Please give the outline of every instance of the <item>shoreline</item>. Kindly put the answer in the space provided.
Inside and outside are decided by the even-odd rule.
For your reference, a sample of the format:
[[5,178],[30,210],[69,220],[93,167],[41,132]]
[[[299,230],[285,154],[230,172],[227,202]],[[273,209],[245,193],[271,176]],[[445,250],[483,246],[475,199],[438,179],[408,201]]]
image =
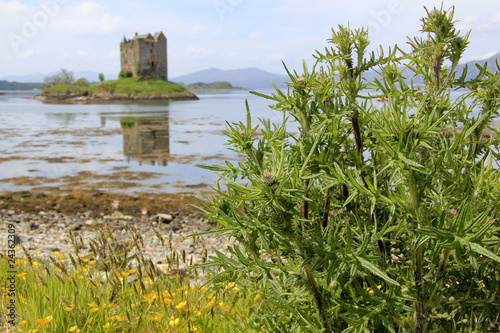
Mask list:
[[87,94],[83,93],[63,92],[44,92],[34,97],[37,98],[36,99],[48,104],[72,103],[88,104],[100,104],[122,102],[120,103],[147,102],[165,102],[178,101],[199,100],[198,96],[188,91],[183,92],[178,92],[166,94],[154,94],[150,95],[119,93],[103,93],[105,92]]
[[[96,191],[54,191],[33,190],[29,191],[9,192],[0,192],[0,232],[6,234],[8,225],[15,225],[18,256],[24,257],[23,247],[31,254],[39,251],[39,257],[45,260],[54,252],[69,254],[75,252],[69,234],[70,230],[77,239],[82,239],[84,246],[80,255],[86,256],[92,253],[88,244],[90,239],[97,239],[102,231],[109,231],[118,242],[130,242],[128,230],[136,229],[142,236],[144,241],[142,252],[153,261],[157,268],[167,273],[167,258],[172,250],[187,257],[187,262],[198,263],[208,256],[215,255],[213,248],[227,254],[227,246],[235,243],[219,233],[207,234],[193,238],[192,234],[205,233],[215,228],[216,224],[205,217],[193,206],[197,201],[187,194],[147,193],[136,195],[128,195],[114,192]],[[165,247],[157,236],[157,232],[166,240],[171,239],[172,248]],[[6,240],[2,239],[0,243],[5,250]]]

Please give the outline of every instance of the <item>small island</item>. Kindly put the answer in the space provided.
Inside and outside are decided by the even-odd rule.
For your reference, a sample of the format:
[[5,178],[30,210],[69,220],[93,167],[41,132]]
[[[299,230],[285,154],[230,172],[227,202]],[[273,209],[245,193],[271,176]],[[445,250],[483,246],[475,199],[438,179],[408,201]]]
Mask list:
[[234,87],[230,82],[224,81],[215,81],[217,82],[208,83],[196,82],[198,83],[193,83],[186,85],[186,88],[190,90],[248,90],[247,88],[239,87]]
[[85,103],[126,102],[162,102],[184,100],[198,100],[197,96],[181,85],[168,81],[167,52],[166,38],[161,30],[153,35],[149,33],[141,35],[137,33],[132,39],[123,38],[120,44],[121,68],[118,80],[104,81],[104,74],[99,74],[100,83],[94,85],[84,78],[74,81],[73,72],[62,69],[60,73],[44,79],[43,93],[37,97],[46,103],[70,102]]
[[72,84],[57,84],[44,89],[43,93],[37,97],[44,102],[49,103],[82,103],[87,104],[113,102],[161,102],[187,100],[198,100],[197,96],[189,91],[183,86],[167,81],[160,79],[154,79],[143,81],[139,81],[130,77],[117,80],[104,81],[96,85],[91,86],[89,82],[78,83],[81,79]]

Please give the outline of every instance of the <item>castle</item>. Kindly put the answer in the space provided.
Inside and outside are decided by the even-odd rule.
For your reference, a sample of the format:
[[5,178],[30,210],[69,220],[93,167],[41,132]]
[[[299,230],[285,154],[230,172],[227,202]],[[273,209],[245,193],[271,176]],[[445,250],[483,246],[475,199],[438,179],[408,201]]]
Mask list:
[[131,72],[134,78],[141,79],[160,78],[168,81],[167,66],[167,41],[165,35],[160,31],[153,36],[151,33],[140,35],[136,33],[133,39],[128,40],[124,37],[120,44],[121,64],[121,71],[126,72]]

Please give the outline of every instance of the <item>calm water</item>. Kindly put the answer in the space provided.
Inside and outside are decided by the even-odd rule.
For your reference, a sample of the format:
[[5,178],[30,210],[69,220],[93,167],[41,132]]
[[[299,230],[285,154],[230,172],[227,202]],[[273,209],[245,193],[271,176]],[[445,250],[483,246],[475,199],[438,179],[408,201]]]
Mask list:
[[224,121],[242,121],[246,119],[245,99],[248,99],[254,121],[259,117],[281,120],[280,114],[268,107],[269,101],[244,91],[225,91],[214,93],[198,93],[199,101],[172,102],[167,105],[121,104],[91,105],[53,105],[26,98],[35,95],[31,92],[18,92],[0,96],[0,182],[0,190],[20,190],[39,185],[18,185],[7,180],[17,177],[29,177],[33,179],[44,177],[56,179],[67,176],[73,176],[87,172],[99,175],[111,175],[121,171],[131,172],[126,176],[133,180],[133,173],[144,172],[156,173],[155,178],[141,181],[145,188],[154,185],[156,190],[169,192],[182,190],[183,186],[194,186],[198,184],[213,184],[214,175],[207,171],[194,167],[194,163],[219,164],[228,159],[237,159],[236,155],[225,147]]
[[0,96],[0,190],[22,190],[42,186],[56,186],[71,183],[71,177],[84,177],[86,182],[96,182],[115,181],[136,183],[128,191],[152,190],[156,191],[175,192],[187,190],[198,191],[200,185],[211,186],[215,177],[214,173],[192,166],[196,163],[221,164],[226,160],[238,160],[236,154],[227,149],[224,122],[246,121],[245,99],[248,99],[254,123],[262,117],[278,122],[282,119],[281,114],[269,108],[270,101],[243,91],[225,91],[213,93],[198,93],[199,101],[172,102],[167,105],[132,104],[80,105],[52,105],[28,98],[36,94],[32,92],[18,92]]

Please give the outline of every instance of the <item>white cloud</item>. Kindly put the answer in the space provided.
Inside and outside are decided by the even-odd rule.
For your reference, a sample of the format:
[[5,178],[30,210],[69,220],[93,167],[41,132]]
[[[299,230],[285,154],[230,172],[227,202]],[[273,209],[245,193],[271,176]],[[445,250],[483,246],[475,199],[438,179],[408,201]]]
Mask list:
[[55,31],[63,32],[67,34],[96,34],[98,35],[107,34],[124,30],[127,25],[127,21],[124,17],[116,15],[112,15],[108,13],[106,7],[92,1],[87,1],[79,5],[66,7],[62,8],[60,14],[51,21],[50,28]]

